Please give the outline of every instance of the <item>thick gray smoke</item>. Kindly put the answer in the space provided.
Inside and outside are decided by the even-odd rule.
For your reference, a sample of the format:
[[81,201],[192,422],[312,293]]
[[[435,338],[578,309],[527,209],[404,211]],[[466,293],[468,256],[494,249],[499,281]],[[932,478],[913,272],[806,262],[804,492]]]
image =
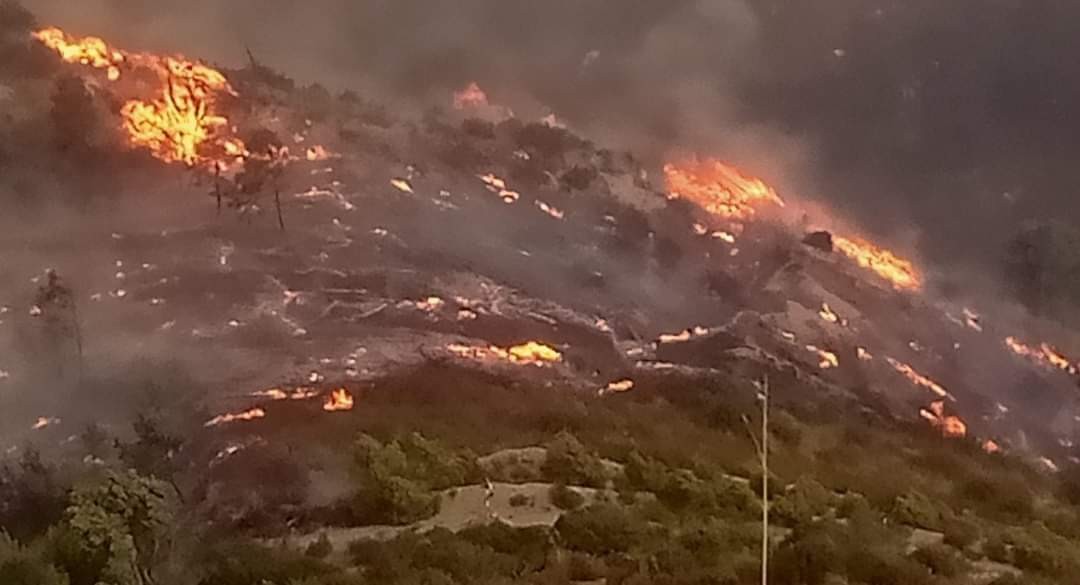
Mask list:
[[239,65],[246,50],[299,80],[378,91],[384,98],[446,104],[448,92],[475,78],[495,100],[521,109],[549,109],[585,134],[656,158],[679,151],[701,151],[744,164],[786,190],[842,206],[873,234],[900,239],[918,225],[920,253],[941,263],[996,260],[1019,219],[1075,211],[1071,190],[1080,121],[1070,113],[1080,94],[1080,74],[1067,57],[1077,48],[1072,24],[1080,20],[1080,5],[1064,0],[955,0],[951,1],[845,0],[794,2],[787,0],[556,0],[540,2],[493,0],[422,1],[258,0],[161,2],[25,0],[42,21],[108,37],[127,47],[184,52]]

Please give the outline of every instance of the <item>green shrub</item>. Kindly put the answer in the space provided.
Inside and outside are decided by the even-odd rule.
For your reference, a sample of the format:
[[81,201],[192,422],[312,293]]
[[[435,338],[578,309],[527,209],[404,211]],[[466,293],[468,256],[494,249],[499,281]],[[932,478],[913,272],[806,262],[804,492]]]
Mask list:
[[0,583],[16,585],[68,585],[69,581],[68,576],[57,568],[49,563],[36,552],[21,546],[6,534],[0,531]]
[[634,548],[645,535],[645,525],[635,518],[628,509],[615,504],[600,503],[591,505],[581,510],[565,513],[556,523],[555,528],[563,543],[570,549],[598,555],[626,552]]
[[602,489],[610,478],[601,459],[594,454],[590,453],[574,435],[564,431],[559,433],[554,439],[545,444],[547,455],[541,470],[545,477],[553,481],[559,481],[573,485],[582,485]]
[[273,549],[248,541],[234,541],[216,545],[206,552],[199,565],[204,575],[201,584],[206,585],[261,585],[265,583],[290,583],[316,577],[325,577],[338,571],[321,561],[287,549]]
[[832,502],[832,494],[819,483],[813,479],[803,475],[792,486],[777,499],[773,508],[779,521],[790,526],[810,523],[814,518],[823,516],[830,511]]
[[324,559],[330,555],[333,551],[333,546],[326,533],[322,533],[317,540],[311,543],[305,550],[305,554],[306,556],[318,559]]
[[963,550],[975,544],[981,538],[981,531],[975,519],[967,515],[961,516],[951,515],[944,519],[944,543],[957,549]]
[[892,511],[892,515],[896,521],[911,526],[939,532],[943,531],[947,508],[924,494],[913,490],[897,498]]
[[408,524],[431,516],[438,512],[440,499],[435,491],[479,480],[481,474],[474,455],[467,451],[451,451],[438,442],[429,440],[415,432],[402,440],[384,444],[367,435],[360,435],[353,447],[353,470],[358,486],[349,503],[354,521],[368,523]]
[[1061,577],[1074,575],[1080,572],[1080,548],[1074,543],[1052,532],[1042,524],[1036,524],[1024,529],[1012,529],[1007,537],[1012,546],[1012,564],[1024,571],[1032,571],[1051,576]]
[[801,526],[779,545],[771,560],[771,568],[774,578],[783,583],[797,583],[805,585],[822,585],[830,573],[841,573],[843,569],[840,546],[835,541],[830,530],[820,525]]
[[696,515],[722,516],[732,518],[745,518],[755,516],[760,512],[760,506],[756,496],[747,485],[732,480],[718,474],[710,480],[702,480],[689,470],[671,468],[657,460],[645,457],[635,451],[630,454],[624,469],[625,480],[629,488],[655,495],[663,504],[673,511],[692,513]]
[[556,483],[549,489],[549,496],[551,503],[561,510],[575,510],[581,507],[585,503],[585,498],[579,492],[560,483]]
[[602,559],[584,553],[574,552],[569,555],[568,567],[569,579],[574,582],[587,581],[593,581],[605,578],[606,574],[606,567]]
[[912,559],[927,567],[932,574],[948,578],[956,577],[967,572],[969,563],[954,549],[946,545],[940,544],[926,546],[918,549],[911,554]]

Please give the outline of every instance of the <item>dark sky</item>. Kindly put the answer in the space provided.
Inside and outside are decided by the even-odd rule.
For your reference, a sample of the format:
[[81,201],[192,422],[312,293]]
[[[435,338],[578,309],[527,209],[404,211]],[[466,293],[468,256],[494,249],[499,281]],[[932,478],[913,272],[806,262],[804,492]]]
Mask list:
[[263,60],[301,81],[317,81],[339,88],[354,86],[409,100],[445,100],[448,91],[474,78],[496,99],[522,108],[543,104],[585,134],[659,158],[674,152],[696,151],[732,160],[778,184],[784,192],[819,198],[839,208],[875,234],[939,262],[996,262],[1003,241],[1019,222],[1032,217],[1080,218],[1073,186],[1080,147],[1080,124],[1075,113],[1080,96],[1080,3],[1067,0],[315,0],[187,0],[180,2],[117,0],[23,0],[43,21],[86,34],[100,34],[127,48],[177,51],[237,64],[248,46]]

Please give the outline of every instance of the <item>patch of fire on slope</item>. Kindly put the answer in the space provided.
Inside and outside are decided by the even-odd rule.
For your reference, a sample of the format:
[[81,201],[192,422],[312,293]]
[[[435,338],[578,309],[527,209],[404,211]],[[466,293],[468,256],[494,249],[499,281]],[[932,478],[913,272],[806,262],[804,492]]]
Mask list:
[[563,357],[559,351],[548,345],[534,341],[528,342],[506,348],[491,345],[486,347],[455,344],[447,345],[447,350],[459,357],[481,361],[503,361],[521,365],[543,366],[561,362]]
[[672,197],[686,199],[696,204],[711,214],[716,215],[726,220],[741,221],[753,219],[759,212],[759,208],[769,205],[782,207],[786,204],[773,189],[760,180],[746,177],[733,167],[716,160],[709,160],[684,164],[667,164],[664,168],[667,189]]
[[[154,157],[168,163],[180,163],[190,166],[205,165],[211,168],[221,165],[227,166],[246,152],[243,142],[235,136],[229,120],[218,111],[218,102],[225,97],[237,95],[223,73],[203,63],[180,56],[165,56],[124,51],[110,46],[102,39],[95,37],[74,38],[58,28],[47,28],[34,33],[34,38],[57,53],[63,61],[104,71],[107,79],[116,85],[127,72],[149,71],[159,82],[149,95],[131,95],[121,108],[122,128],[131,147],[147,149]],[[130,84],[118,89],[118,93],[138,92],[139,84]]]

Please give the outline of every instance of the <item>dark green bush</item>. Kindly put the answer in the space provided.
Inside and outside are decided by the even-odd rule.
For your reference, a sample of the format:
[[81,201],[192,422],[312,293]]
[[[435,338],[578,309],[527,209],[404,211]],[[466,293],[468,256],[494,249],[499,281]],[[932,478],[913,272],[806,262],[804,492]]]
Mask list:
[[333,552],[333,546],[326,533],[322,533],[317,540],[311,543],[305,550],[305,554],[306,556],[318,559],[324,559]]
[[577,491],[561,483],[556,483],[549,489],[549,496],[551,503],[561,510],[575,510],[579,508],[584,504],[585,498]]
[[911,558],[929,569],[932,574],[948,578],[954,578],[967,572],[969,568],[967,561],[953,548],[943,544],[938,545],[931,545],[919,548],[912,553]]
[[602,555],[628,551],[635,547],[645,535],[645,526],[627,509],[619,505],[608,503],[597,503],[578,511],[573,511],[565,514],[557,521],[555,528],[562,541],[568,548],[592,554]]

